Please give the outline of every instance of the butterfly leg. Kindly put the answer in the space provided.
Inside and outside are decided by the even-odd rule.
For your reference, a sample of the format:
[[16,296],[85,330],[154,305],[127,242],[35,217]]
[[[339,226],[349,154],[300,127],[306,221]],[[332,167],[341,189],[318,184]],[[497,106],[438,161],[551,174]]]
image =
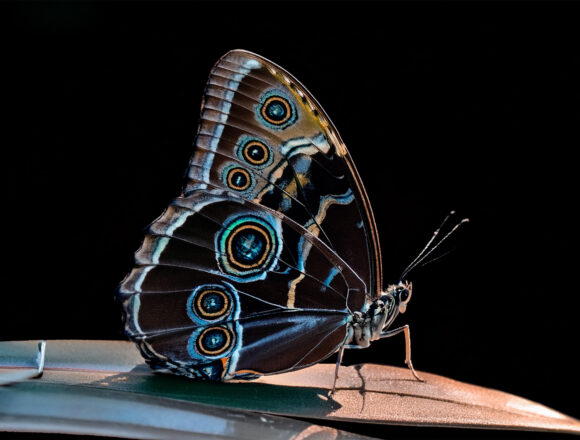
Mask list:
[[342,345],[338,352],[337,360],[335,369],[335,373],[332,390],[331,391],[330,396],[334,396],[336,389],[337,378],[338,379],[339,368],[342,361],[343,353],[344,353],[345,345]]
[[405,363],[409,368],[415,378],[419,381],[424,382],[424,380],[419,377],[414,368],[411,359],[411,347],[410,330],[409,325],[401,326],[403,327],[380,333],[380,339],[386,338],[394,336],[403,332],[405,337],[405,344],[406,354]]

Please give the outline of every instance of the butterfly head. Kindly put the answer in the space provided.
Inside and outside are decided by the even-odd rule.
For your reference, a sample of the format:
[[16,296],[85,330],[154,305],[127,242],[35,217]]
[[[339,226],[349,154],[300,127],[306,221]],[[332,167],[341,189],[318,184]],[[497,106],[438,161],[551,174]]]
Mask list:
[[411,299],[412,293],[412,283],[406,281],[404,282],[400,282],[396,285],[389,286],[387,290],[387,294],[391,293],[397,304],[399,313],[405,313],[407,305]]

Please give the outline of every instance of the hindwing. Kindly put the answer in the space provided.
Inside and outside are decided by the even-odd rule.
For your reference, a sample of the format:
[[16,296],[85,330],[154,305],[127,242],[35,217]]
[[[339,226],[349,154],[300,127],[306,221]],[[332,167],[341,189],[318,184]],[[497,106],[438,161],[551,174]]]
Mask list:
[[368,199],[348,151],[324,111],[302,85],[285,70],[257,55],[239,49],[223,56],[213,68],[204,95],[198,133],[183,192],[150,227],[141,248],[136,252],[136,266],[119,287],[124,304],[127,332],[153,367],[168,369],[180,374],[214,380],[228,380],[297,369],[315,363],[334,353],[344,341],[351,312],[363,309],[381,290],[380,254],[377,233]]

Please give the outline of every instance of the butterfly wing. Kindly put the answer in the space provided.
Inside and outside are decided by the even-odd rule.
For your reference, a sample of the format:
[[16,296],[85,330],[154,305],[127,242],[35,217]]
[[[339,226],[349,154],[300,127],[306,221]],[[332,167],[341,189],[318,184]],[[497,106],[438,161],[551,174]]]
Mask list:
[[[339,255],[358,274],[365,284],[365,291],[373,298],[382,290],[381,260],[378,236],[369,201],[355,166],[337,131],[315,99],[296,79],[282,68],[259,56],[245,51],[236,50],[228,53],[216,64],[208,80],[196,143],[197,149],[192,161],[188,175],[191,180],[186,191],[208,184],[235,191],[240,196],[276,210],[293,219],[319,238]],[[362,305],[352,297],[351,309],[358,309]]]
[[359,310],[381,290],[380,256],[376,228],[364,188],[344,144],[320,106],[296,79],[279,67],[257,55],[238,50],[227,53],[213,68],[205,92],[195,150],[187,175],[188,180],[184,191],[150,227],[142,246],[136,254],[136,266],[121,284],[120,294],[124,302],[128,335],[136,341],[151,365],[194,377],[227,379],[292,370],[316,363],[335,352],[343,342],[352,310]]

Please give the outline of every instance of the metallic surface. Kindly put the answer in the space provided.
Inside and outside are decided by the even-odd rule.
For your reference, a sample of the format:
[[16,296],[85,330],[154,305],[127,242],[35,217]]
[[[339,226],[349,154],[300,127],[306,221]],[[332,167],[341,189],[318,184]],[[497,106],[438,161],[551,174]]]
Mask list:
[[[155,397],[169,398],[184,402],[221,407],[220,411],[239,410],[302,418],[339,420],[365,423],[505,429],[564,432],[580,434],[580,421],[555,411],[540,404],[506,393],[460,382],[420,371],[423,382],[415,381],[408,369],[368,364],[359,366],[341,367],[336,393],[329,398],[329,392],[334,376],[334,365],[320,364],[300,371],[264,377],[252,382],[228,383],[198,382],[175,376],[155,374],[144,365],[137,349],[132,343],[116,341],[48,341],[44,374],[42,378],[23,382],[0,388],[0,428],[6,430],[7,413],[27,394],[33,402],[36,389],[41,393],[86,393],[89,398],[104,390],[114,391],[118,400],[130,407],[132,398],[144,403]],[[0,342],[0,366],[5,372],[34,366],[37,342]]]
[[201,438],[208,439],[254,439],[258,438],[279,439],[362,439],[366,437],[291,419],[215,407],[134,393],[125,393],[108,389],[89,388],[52,384],[39,384],[28,382],[0,389],[0,431],[80,434],[112,437],[158,439],[162,438],[181,439]]

